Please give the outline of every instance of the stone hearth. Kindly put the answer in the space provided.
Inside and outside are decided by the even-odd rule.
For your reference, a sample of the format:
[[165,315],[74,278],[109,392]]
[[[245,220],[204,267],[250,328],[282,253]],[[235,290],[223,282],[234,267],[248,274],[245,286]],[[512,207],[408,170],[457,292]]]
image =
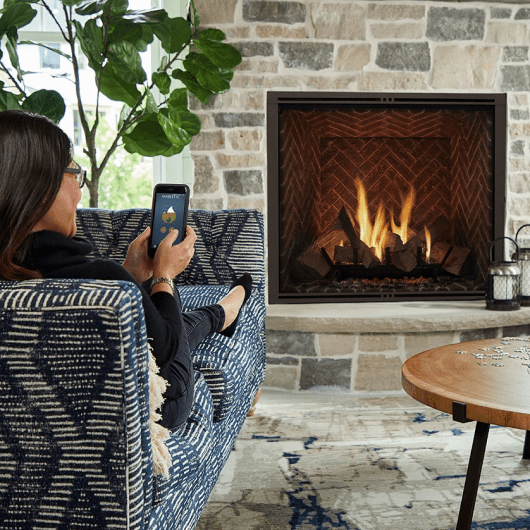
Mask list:
[[427,302],[275,305],[269,306],[267,316],[267,339],[268,367],[264,386],[293,390],[333,389],[344,392],[393,391],[401,389],[401,366],[404,361],[417,353],[434,347],[477,339],[530,336],[530,308],[506,312],[486,310],[484,301],[462,302]]

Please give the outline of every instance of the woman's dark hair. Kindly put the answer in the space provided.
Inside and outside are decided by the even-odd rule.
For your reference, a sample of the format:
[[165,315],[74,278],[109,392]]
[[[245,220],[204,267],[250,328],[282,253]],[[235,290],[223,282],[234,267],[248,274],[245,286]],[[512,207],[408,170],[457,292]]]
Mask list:
[[51,207],[61,187],[64,172],[71,161],[71,143],[67,135],[55,124],[45,117],[18,110],[0,111],[0,278],[6,280],[21,280],[41,277],[40,273],[25,268],[22,264],[28,253],[32,238],[30,236],[35,225]]

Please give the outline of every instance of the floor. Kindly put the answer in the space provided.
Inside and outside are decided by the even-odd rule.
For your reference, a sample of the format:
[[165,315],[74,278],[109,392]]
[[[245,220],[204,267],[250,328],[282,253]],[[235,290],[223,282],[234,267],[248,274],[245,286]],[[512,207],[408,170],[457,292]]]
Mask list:
[[[446,530],[455,528],[474,430],[474,423],[458,424],[449,416],[417,403],[403,392],[357,395],[338,393],[292,393],[265,389],[253,417],[248,418],[197,526],[197,530],[305,530],[338,528],[352,530]],[[496,530],[530,529],[530,461],[521,460],[525,432],[501,427],[491,428],[472,529]]]

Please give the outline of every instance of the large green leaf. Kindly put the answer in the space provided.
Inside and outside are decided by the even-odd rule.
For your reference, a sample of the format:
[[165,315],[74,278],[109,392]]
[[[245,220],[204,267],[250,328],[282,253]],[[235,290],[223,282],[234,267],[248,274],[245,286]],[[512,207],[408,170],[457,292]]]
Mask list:
[[103,10],[108,2],[108,0],[92,0],[86,1],[81,3],[77,9],[75,9],[76,13],[83,16],[95,14]]
[[191,29],[188,22],[184,19],[180,17],[169,19],[163,24],[152,25],[153,31],[160,41],[163,49],[168,53],[177,53],[187,46],[191,40]]
[[154,39],[154,33],[149,25],[144,24],[141,25],[142,33],[142,38],[136,42],[136,46],[139,51],[144,51],[147,49],[147,45],[152,43]]
[[172,144],[170,148],[169,148],[161,154],[161,156],[170,157],[178,154],[182,152],[185,146],[186,145],[180,145]]
[[121,101],[132,107],[134,107],[141,95],[135,84],[128,83],[121,78],[112,67],[111,63],[107,63],[101,73],[101,82],[100,89],[102,93],[110,99],[116,101]]
[[0,89],[0,111],[17,109],[21,108],[15,95],[10,92]]
[[129,84],[141,84],[147,79],[146,74],[142,67],[140,54],[132,43],[125,41],[120,42],[109,44],[107,57],[111,66],[122,80]]
[[200,32],[199,40],[208,39],[214,40],[217,41],[223,41],[226,37],[225,33],[222,30],[213,28],[208,28]]
[[171,149],[173,145],[166,136],[164,131],[155,114],[147,119],[138,123],[131,132],[123,136],[125,150],[131,153],[137,153],[143,156],[155,156],[164,154],[167,150]]
[[128,8],[128,0],[90,0],[81,2],[78,0],[74,3],[80,6],[75,10],[77,14],[84,16],[89,16],[104,11],[106,7],[110,9],[110,14],[122,14],[126,12]]
[[121,16],[112,16],[109,25],[112,28],[108,37],[108,42],[114,42],[127,41],[133,44],[138,51],[142,52],[147,50],[147,46],[153,42],[154,37],[152,29],[146,24],[138,24],[125,19]]
[[154,72],[152,75],[152,80],[159,90],[161,94],[165,95],[169,93],[171,84],[171,80],[169,76],[166,72]]
[[111,43],[116,42],[127,41],[133,43],[133,44],[143,39],[143,35],[142,26],[127,20],[123,20],[120,16],[108,37],[108,41]]
[[160,24],[165,22],[169,19],[167,12],[163,9],[156,9],[154,10],[131,10],[126,12],[123,16],[124,19],[131,21],[135,23],[146,24],[151,24],[155,25]]
[[179,88],[172,91],[169,98],[167,100],[167,106],[175,110],[181,110],[188,111],[188,90],[185,88]]
[[200,119],[194,114],[188,111],[175,110],[171,109],[166,109],[158,113],[158,120],[164,131],[168,139],[176,146],[180,145],[185,146],[189,144],[194,136],[200,131],[201,125]]
[[66,107],[62,96],[57,92],[53,90],[48,90],[42,89],[31,94],[25,99],[21,106],[24,109],[28,111],[46,116],[56,123],[57,123],[61,120],[65,113]]
[[38,12],[26,3],[14,3],[6,6],[0,11],[2,15],[0,18],[0,36],[3,36],[10,27],[20,28],[25,26],[31,22]]
[[210,102],[213,92],[207,88],[200,85],[191,73],[179,69],[172,72],[172,77],[178,80],[185,85],[186,88],[202,103],[206,105]]
[[214,93],[222,93],[227,91],[230,86],[230,82],[234,75],[233,70],[220,68],[210,61],[205,55],[201,55],[194,53],[190,53],[184,61],[183,65],[196,79],[200,85]]
[[112,0],[112,2],[110,5],[111,10],[111,14],[123,14],[127,12],[128,8],[128,0]]
[[203,53],[212,63],[221,68],[226,69],[232,69],[236,66],[241,63],[242,59],[241,53],[231,45],[208,38],[202,38],[206,31],[201,33],[200,37],[197,42],[198,45]]
[[103,60],[103,33],[102,28],[97,25],[95,20],[91,19],[85,23],[84,28],[78,21],[74,21],[76,29],[76,34],[79,40],[81,48],[85,56],[87,57],[89,65],[95,72],[100,72]]

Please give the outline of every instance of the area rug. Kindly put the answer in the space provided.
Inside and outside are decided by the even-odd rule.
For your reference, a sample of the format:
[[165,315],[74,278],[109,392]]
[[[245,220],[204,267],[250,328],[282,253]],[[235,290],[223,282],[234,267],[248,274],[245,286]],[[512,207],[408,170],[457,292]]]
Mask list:
[[[326,393],[290,393],[264,391],[254,416],[248,419],[197,526],[197,530],[299,530],[328,529],[367,530],[446,530],[455,529],[474,431],[474,423],[455,423],[451,416],[418,404],[405,394],[365,397]],[[530,461],[521,460],[525,431],[491,426],[473,521],[472,529],[499,530],[530,529]]]

